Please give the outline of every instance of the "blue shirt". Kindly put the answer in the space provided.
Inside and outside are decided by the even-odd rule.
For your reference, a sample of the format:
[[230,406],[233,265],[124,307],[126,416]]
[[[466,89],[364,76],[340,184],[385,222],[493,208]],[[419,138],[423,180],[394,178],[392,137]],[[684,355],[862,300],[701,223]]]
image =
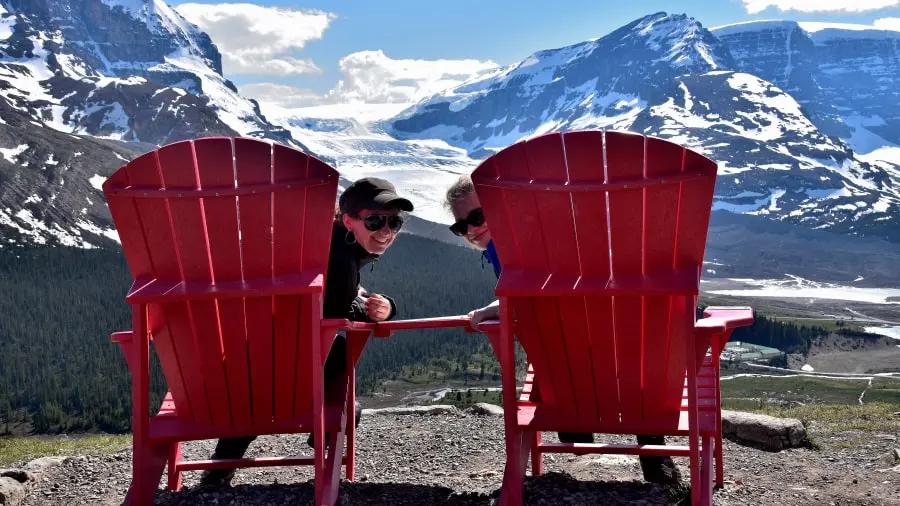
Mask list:
[[490,241],[486,249],[483,253],[483,257],[491,264],[494,270],[496,276],[499,278],[501,271],[501,267],[497,253],[492,241]]

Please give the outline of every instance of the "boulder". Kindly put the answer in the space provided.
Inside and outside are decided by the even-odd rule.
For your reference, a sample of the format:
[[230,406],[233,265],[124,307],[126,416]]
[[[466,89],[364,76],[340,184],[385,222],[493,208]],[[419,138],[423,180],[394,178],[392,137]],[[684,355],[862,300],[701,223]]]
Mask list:
[[497,416],[502,417],[504,413],[502,407],[494,404],[486,403],[476,403],[467,410],[474,414],[478,415]]
[[768,451],[778,451],[790,448],[806,447],[808,443],[806,430],[802,423],[796,419],[775,417],[767,415],[743,412],[722,410],[722,418],[723,436],[740,444]]
[[373,409],[362,409],[362,416],[377,415],[434,415],[458,413],[460,412],[455,406],[449,405],[431,405],[427,406],[418,406],[396,407]]
[[27,494],[43,476],[48,470],[64,462],[67,457],[42,457],[29,462],[20,469],[0,469],[0,506],[12,506],[22,504]]

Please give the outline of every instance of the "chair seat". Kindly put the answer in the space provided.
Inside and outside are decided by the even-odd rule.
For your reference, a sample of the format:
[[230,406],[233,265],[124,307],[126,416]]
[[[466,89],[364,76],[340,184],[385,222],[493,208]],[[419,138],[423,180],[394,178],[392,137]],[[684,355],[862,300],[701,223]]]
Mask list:
[[[308,433],[313,431],[313,417],[311,412],[286,420],[281,420],[267,424],[256,424],[244,427],[238,426],[218,426],[196,423],[184,420],[179,417],[170,392],[166,394],[159,413],[150,420],[149,434],[152,440],[161,442],[172,441],[181,441],[276,434]],[[341,426],[344,403],[325,405],[325,431],[339,431]]]
[[[590,432],[624,434],[677,435],[688,435],[688,390],[686,377],[679,412],[666,417],[623,423],[616,421],[608,423],[602,420],[586,421],[582,416],[575,419],[568,414],[562,415],[555,409],[531,400],[535,378],[532,365],[529,363],[518,407],[518,424],[521,429],[528,430],[570,432]],[[699,416],[701,434],[716,434],[716,412],[718,405],[714,370],[710,361],[706,361],[699,372],[697,384]]]

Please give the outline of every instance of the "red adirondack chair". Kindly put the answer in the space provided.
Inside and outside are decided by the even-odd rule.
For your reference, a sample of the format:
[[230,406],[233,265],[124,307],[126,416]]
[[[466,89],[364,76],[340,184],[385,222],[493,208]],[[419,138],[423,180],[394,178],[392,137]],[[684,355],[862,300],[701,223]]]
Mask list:
[[[354,416],[354,367],[373,326],[322,319],[322,301],[338,175],[332,167],[295,149],[247,138],[206,138],[171,144],[137,158],[114,173],[102,186],[134,281],[125,299],[133,308],[132,331],[113,334],[113,341],[120,343],[132,375],[133,415],[133,480],[125,504],[151,504],[167,464],[169,489],[180,489],[182,470],[312,464],[315,470],[315,504],[333,504],[337,496],[342,463],[348,479],[354,479]],[[218,461],[183,461],[181,455],[181,441],[266,434],[314,432],[315,455]],[[323,390],[323,366],[337,329],[356,328],[348,333],[348,374],[340,400],[326,406]],[[169,390],[157,415],[149,412],[149,344],[153,341]],[[323,444],[326,430],[331,434],[328,455]]]
[[[503,269],[495,291],[500,301],[500,321],[480,325],[490,336],[502,368],[507,456],[501,503],[521,505],[526,463],[531,452],[533,474],[541,474],[543,452],[607,453],[690,457],[693,504],[712,502],[711,461],[715,446],[721,483],[721,428],[718,385],[718,354],[734,327],[753,323],[750,308],[708,308],[706,318],[696,321],[697,297],[717,167],[713,161],[668,141],[634,134],[592,131],[545,134],[510,146],[484,161],[471,175],[490,228]],[[689,446],[543,443],[541,431],[689,436]],[[517,401],[513,339],[517,337],[531,362],[521,397]]]

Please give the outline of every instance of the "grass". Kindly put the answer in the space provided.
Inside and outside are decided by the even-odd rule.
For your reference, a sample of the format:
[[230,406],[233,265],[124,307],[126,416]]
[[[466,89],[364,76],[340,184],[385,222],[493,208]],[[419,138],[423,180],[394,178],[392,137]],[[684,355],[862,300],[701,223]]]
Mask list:
[[820,404],[800,406],[788,408],[769,406],[758,411],[774,416],[800,419],[808,427],[817,424],[822,424],[827,426],[829,430],[837,432],[853,430],[868,431],[882,431],[893,432],[900,431],[900,416],[893,415],[900,410],[900,404],[895,403],[873,402],[860,405]]
[[470,391],[471,396],[466,393],[460,392],[459,400],[457,400],[457,392],[453,392],[447,395],[442,399],[434,403],[438,404],[447,404],[455,406],[460,409],[465,409],[477,403],[488,403],[498,405],[502,405],[500,392],[486,392],[474,390]]
[[0,439],[0,467],[7,466],[13,463],[22,462],[45,456],[62,456],[111,454],[131,446],[131,435],[110,435],[102,434],[100,435],[91,435],[62,437],[58,436],[6,437]]
[[864,331],[863,327],[857,324],[843,320],[831,319],[809,319],[786,317],[776,317],[777,320],[787,323],[792,323],[798,326],[813,327],[820,327],[828,331],[836,331],[842,329],[852,330],[860,332]]
[[736,409],[752,407],[752,401],[748,405],[748,399],[770,399],[807,404],[833,404],[858,405],[860,394],[865,390],[864,402],[878,402],[891,404],[900,407],[900,381],[881,378],[875,378],[869,388],[867,380],[847,379],[838,379],[795,376],[791,377],[743,377],[721,381],[723,406],[729,409]]

